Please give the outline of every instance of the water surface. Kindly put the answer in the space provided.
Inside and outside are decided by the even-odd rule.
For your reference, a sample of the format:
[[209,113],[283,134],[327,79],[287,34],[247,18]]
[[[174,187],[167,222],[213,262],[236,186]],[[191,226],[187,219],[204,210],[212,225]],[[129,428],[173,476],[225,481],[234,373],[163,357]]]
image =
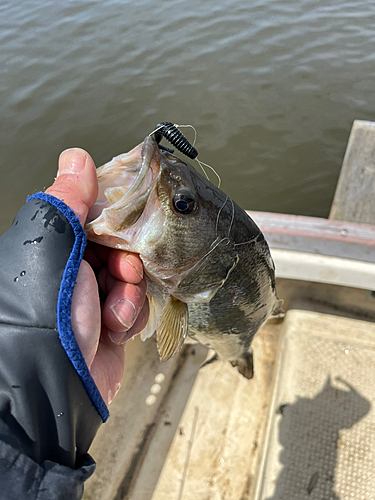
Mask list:
[[223,189],[245,209],[324,216],[328,214],[353,119],[375,120],[374,82],[375,78],[375,1],[301,0],[221,0],[217,2],[170,0],[163,1],[73,0],[63,3],[56,0],[6,0],[0,3],[1,26],[0,76],[1,142],[0,155],[2,172],[0,230],[6,229],[28,194],[50,185],[56,172],[58,155],[64,148],[79,146],[88,150],[98,165],[138,144],[160,120],[194,125],[198,132],[197,147],[200,159],[214,166],[223,179]]

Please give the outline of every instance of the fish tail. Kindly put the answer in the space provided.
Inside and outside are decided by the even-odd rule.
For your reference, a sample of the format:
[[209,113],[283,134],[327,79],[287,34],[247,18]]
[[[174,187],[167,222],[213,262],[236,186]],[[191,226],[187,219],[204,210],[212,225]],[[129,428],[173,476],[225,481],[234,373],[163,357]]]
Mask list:
[[245,353],[240,357],[234,361],[230,361],[233,367],[237,367],[239,373],[245,377],[247,379],[252,379],[254,375],[254,367],[253,352],[251,349],[250,351]]

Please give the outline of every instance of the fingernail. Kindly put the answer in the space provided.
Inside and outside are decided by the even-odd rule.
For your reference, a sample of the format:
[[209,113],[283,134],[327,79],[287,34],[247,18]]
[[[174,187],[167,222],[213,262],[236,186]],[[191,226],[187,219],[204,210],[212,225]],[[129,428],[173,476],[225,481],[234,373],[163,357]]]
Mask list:
[[86,164],[87,159],[87,155],[82,151],[78,149],[73,148],[64,151],[60,156],[59,161],[59,169],[57,175],[57,177],[62,174],[77,174],[83,170]]
[[114,303],[110,308],[113,313],[117,319],[123,326],[127,330],[134,324],[136,317],[136,309],[134,304],[127,298],[123,298]]
[[128,340],[127,337],[128,332],[116,332],[108,330],[108,336],[113,343],[119,345],[124,345],[127,341]]
[[[130,266],[131,266],[141,279],[143,279],[143,268],[141,268],[141,274],[133,263],[132,260],[136,257],[129,255],[125,260],[127,261]],[[139,259],[137,256],[137,261],[139,261]]]

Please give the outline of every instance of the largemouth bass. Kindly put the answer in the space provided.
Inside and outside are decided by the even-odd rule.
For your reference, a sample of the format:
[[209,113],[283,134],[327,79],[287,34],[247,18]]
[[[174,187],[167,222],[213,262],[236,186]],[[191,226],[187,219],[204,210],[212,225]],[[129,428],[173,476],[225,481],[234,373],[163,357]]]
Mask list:
[[150,306],[149,322],[141,335],[144,340],[156,331],[158,352],[161,360],[166,360],[178,352],[187,335],[214,350],[218,359],[229,360],[246,379],[253,376],[251,342],[256,332],[271,315],[280,315],[281,303],[276,296],[275,283],[275,268],[264,236],[251,218],[224,193],[202,176],[189,164],[168,152],[161,150],[152,136],[148,136],[144,141],[130,152],[117,157],[97,170],[99,193],[97,201],[89,214],[89,221],[85,228],[89,239],[100,244],[137,253],[142,260],[147,278],[147,290]]

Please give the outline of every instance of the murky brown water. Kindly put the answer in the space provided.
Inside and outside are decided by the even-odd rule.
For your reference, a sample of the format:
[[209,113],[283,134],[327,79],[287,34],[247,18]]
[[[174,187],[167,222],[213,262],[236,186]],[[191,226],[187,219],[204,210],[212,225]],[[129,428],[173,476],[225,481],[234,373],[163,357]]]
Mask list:
[[197,148],[201,159],[215,167],[223,179],[223,189],[243,207],[249,209],[327,216],[352,122],[355,118],[375,120],[375,0],[271,0],[167,1],[75,0],[61,2],[54,0],[6,0],[0,3],[1,29],[0,33],[1,185],[0,230],[6,229],[27,195],[50,184],[56,171],[58,154],[67,147],[80,146],[88,150],[99,164],[141,142],[160,120],[193,124],[198,132]]

